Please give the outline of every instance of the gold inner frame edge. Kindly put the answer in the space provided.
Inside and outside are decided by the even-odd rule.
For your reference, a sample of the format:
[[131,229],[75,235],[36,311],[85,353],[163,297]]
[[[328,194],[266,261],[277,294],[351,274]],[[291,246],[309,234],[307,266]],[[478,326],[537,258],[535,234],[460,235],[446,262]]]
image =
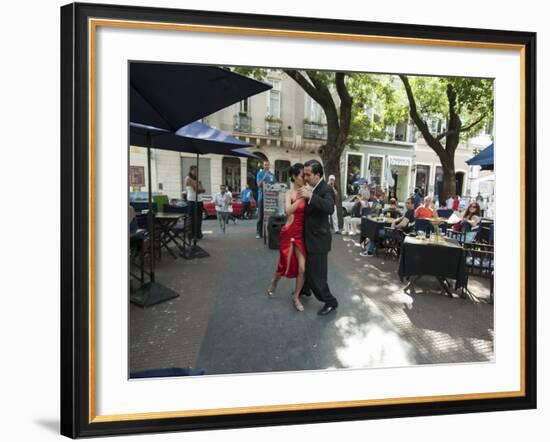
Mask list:
[[[89,319],[90,323],[89,336],[89,423],[97,423],[221,415],[229,415],[264,412],[297,411],[369,406],[451,401],[523,397],[525,393],[525,231],[524,223],[525,215],[525,101],[526,97],[525,84],[525,45],[483,42],[396,37],[367,35],[330,33],[256,28],[137,21],[88,18],[89,104],[89,233]],[[413,397],[311,403],[255,406],[213,409],[206,409],[107,415],[96,415],[96,347],[95,276],[96,272],[95,249],[96,166],[95,161],[96,139],[95,135],[96,87],[96,31],[99,26],[108,27],[179,31],[281,37],[304,38],[395,44],[409,44],[423,46],[439,46],[520,51],[520,183],[521,193],[520,264],[520,390],[516,391]]]

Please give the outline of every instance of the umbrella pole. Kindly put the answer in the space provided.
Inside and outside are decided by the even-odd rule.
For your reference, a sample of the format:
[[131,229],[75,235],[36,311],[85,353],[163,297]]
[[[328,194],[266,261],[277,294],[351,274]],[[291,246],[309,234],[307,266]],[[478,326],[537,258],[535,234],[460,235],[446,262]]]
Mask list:
[[151,165],[151,156],[152,138],[150,132],[147,135],[148,142],[147,153],[148,175],[148,223],[150,235],[150,281],[155,283],[155,273],[154,269],[155,265],[154,244],[155,239],[154,228],[154,224],[152,206],[152,188]]

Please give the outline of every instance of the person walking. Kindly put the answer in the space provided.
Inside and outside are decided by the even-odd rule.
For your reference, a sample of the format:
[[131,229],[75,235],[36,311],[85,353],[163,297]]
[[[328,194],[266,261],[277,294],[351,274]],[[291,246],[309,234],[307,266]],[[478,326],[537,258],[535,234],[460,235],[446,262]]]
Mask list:
[[220,192],[215,194],[213,198],[213,203],[214,201],[218,221],[220,226],[220,230],[225,234],[227,221],[230,213],[231,203],[231,194],[227,190],[225,185],[220,185]]
[[263,198],[264,186],[267,184],[271,184],[275,182],[275,176],[270,171],[270,164],[267,160],[263,162],[263,168],[257,174],[256,178],[256,182],[258,186],[258,198],[257,202],[258,208],[258,217],[256,234],[256,238],[263,238],[263,225],[264,217]]

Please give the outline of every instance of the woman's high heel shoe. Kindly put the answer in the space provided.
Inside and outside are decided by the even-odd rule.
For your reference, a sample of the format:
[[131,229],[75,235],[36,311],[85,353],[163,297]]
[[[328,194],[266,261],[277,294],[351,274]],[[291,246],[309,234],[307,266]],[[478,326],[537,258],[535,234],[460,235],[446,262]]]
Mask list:
[[302,303],[300,302],[299,298],[293,297],[293,302],[294,306],[298,311],[302,312],[304,311],[304,307]]

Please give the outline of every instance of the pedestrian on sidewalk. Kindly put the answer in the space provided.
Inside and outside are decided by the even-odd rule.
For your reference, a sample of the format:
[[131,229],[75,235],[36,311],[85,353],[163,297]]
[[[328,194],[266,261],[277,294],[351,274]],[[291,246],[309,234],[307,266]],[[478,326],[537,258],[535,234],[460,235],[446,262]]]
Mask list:
[[[329,222],[334,231],[335,234],[340,234],[338,219],[337,210],[336,204],[333,212],[330,216]],[[328,179],[328,182],[329,186],[333,189],[334,193],[334,199],[336,202],[337,198],[337,191],[335,183],[336,183],[336,179],[334,175],[330,175]]]
[[218,221],[220,226],[220,230],[225,234],[226,230],[226,224],[229,216],[231,204],[231,194],[227,190],[225,185],[220,185],[220,192],[215,194],[213,198],[216,210],[217,216]]
[[250,186],[247,182],[246,187],[246,188],[241,191],[242,211],[242,219],[249,219],[251,216],[251,207],[252,189],[251,191]]

